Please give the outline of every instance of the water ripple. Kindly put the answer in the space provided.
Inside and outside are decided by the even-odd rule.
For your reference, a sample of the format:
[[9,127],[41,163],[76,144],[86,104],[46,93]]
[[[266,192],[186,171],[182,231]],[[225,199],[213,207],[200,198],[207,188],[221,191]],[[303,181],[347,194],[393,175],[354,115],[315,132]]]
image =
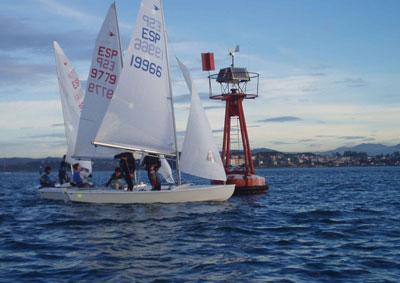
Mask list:
[[[262,170],[258,173],[268,177],[272,189],[265,195],[234,198],[224,203],[210,203],[163,205],[91,205],[54,202],[39,199],[35,187],[37,175],[32,173],[0,174],[0,277],[2,282],[133,282],[311,282],[400,282],[400,276],[400,168],[377,168],[287,169]],[[94,181],[105,182],[109,173],[99,173]],[[188,181],[205,182],[185,176]]]

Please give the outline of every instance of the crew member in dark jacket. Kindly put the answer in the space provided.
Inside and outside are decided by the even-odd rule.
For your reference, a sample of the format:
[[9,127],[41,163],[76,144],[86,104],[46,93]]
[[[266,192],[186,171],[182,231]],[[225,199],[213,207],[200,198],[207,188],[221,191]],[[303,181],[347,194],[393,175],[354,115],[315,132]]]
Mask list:
[[119,189],[123,189],[124,183],[124,177],[122,174],[120,167],[116,167],[114,172],[109,179],[106,184],[106,188],[107,187],[111,185],[112,188],[119,190]]
[[134,175],[135,171],[135,160],[133,154],[129,152],[125,152],[118,154],[113,157],[120,160],[119,164],[122,172],[123,174],[128,187],[128,190],[132,191],[133,189],[133,184],[134,186],[132,179]]
[[157,173],[158,170],[161,166],[161,162],[159,158],[155,156],[146,155],[148,156],[145,156],[142,162],[142,166],[146,168],[148,175],[149,180],[152,186],[153,191],[154,190],[161,190],[161,182],[159,177]]
[[44,172],[40,177],[40,185],[43,187],[51,187],[55,186],[55,182],[52,180],[50,176],[51,168],[50,166],[46,166]]
[[64,155],[60,164],[59,170],[58,173],[59,183],[62,184],[66,183],[70,181],[69,178],[68,174],[67,173],[69,169],[70,171],[70,164],[66,162],[66,155]]

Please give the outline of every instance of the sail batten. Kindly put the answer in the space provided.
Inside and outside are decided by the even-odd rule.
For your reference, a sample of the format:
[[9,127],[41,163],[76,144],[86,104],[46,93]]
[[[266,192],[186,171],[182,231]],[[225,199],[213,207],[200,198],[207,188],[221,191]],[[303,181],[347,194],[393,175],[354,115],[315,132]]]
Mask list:
[[124,67],[121,72],[116,90],[95,139],[95,144],[127,145],[128,147],[165,153],[169,155],[176,150],[174,135],[173,119],[172,110],[170,106],[169,75],[167,63],[167,51],[165,45],[165,36],[164,23],[161,4],[159,0],[143,0],[138,13],[134,34],[124,58]]
[[110,7],[97,37],[95,46],[92,57],[92,61],[88,77],[84,106],[80,119],[74,156],[82,158],[107,157],[112,156],[121,151],[108,148],[96,147],[92,144],[115,91],[122,66],[122,57],[118,24],[115,3],[112,3]]

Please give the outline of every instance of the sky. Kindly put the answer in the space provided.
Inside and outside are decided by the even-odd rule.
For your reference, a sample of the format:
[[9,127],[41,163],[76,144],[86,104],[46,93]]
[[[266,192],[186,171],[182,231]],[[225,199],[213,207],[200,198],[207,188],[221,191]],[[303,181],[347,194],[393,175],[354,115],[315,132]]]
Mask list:
[[[337,0],[333,1],[289,0],[210,1],[164,0],[164,9],[169,39],[169,52],[172,59],[177,56],[189,67],[199,91],[214,133],[216,143],[221,147],[224,116],[224,102],[209,100],[207,73],[201,71],[201,52],[214,52],[217,70],[230,64],[229,50],[239,44],[241,50],[236,54],[235,65],[260,74],[258,99],[245,101],[244,106],[252,148],[265,147],[288,152],[310,151],[315,152],[364,143],[380,143],[391,145],[400,143],[400,31],[400,1]],[[0,6],[0,157],[35,157],[60,156],[66,151],[66,144],[52,43],[55,39],[63,48],[83,82],[87,79],[95,39],[111,1],[41,0],[14,1],[2,0]],[[178,137],[182,141],[189,109],[189,96],[175,61],[171,64],[177,123]],[[139,6],[139,0],[117,0],[116,2],[123,48],[128,47]]]

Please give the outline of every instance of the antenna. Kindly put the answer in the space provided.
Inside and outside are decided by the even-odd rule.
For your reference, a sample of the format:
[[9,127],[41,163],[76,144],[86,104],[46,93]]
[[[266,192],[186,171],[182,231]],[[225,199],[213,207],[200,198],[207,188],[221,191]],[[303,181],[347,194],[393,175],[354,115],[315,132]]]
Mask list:
[[229,50],[229,54],[231,57],[231,63],[232,61],[231,66],[233,69],[234,65],[234,59],[235,53],[240,51],[239,45],[236,45],[235,49],[231,49]]

